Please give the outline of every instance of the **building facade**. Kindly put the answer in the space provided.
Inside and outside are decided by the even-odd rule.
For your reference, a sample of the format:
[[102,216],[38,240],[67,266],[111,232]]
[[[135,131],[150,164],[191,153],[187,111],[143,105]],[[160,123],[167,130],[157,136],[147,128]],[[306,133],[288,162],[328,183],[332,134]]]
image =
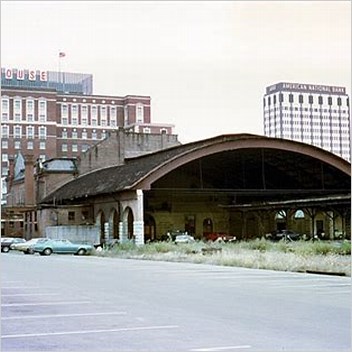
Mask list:
[[263,100],[264,120],[264,134],[267,136],[288,139],[298,141],[319,147],[339,156],[348,161],[351,161],[350,152],[350,110],[349,97],[344,87],[309,84],[293,83],[288,83],[282,82],[267,87]]
[[[43,161],[53,158],[73,158],[77,157],[104,138],[112,131],[122,129],[136,133],[153,134],[172,134],[174,125],[168,124],[152,124],[151,119],[151,98],[147,96],[128,95],[123,97],[117,96],[92,95],[92,75],[65,73],[38,71],[2,69],[1,110],[1,131],[2,179],[8,175],[10,160],[20,153],[26,156],[32,156]],[[6,188],[3,182],[2,197],[6,195]]]

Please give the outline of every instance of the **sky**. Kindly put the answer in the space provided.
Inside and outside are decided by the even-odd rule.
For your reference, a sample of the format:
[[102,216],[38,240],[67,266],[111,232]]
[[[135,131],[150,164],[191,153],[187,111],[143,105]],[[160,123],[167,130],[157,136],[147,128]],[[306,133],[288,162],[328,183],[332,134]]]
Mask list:
[[172,124],[180,142],[187,143],[224,134],[243,133],[264,134],[262,101],[266,86],[280,82],[306,83],[343,86],[351,95],[351,1],[117,1],[15,1],[1,0],[1,66],[11,68],[59,70],[58,52],[65,52],[66,56],[61,61],[61,71],[93,74],[93,93],[113,96],[146,95],[151,97],[152,122]]

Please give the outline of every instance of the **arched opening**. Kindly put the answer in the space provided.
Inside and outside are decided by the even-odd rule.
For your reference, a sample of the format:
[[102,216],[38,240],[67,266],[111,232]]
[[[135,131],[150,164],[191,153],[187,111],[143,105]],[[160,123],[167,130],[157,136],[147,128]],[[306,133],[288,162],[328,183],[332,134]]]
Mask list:
[[213,223],[212,219],[208,218],[205,218],[203,221],[203,237],[205,237],[211,233],[213,232]]
[[99,211],[96,218],[96,224],[100,229],[100,243],[105,243],[105,216],[103,211]]
[[133,213],[131,208],[128,207],[126,210],[127,214],[127,238],[130,240],[134,239],[133,225],[134,219]]
[[149,214],[146,214],[144,220],[144,234],[145,242],[154,241],[156,240],[156,226],[154,217]]
[[283,209],[279,211],[275,214],[276,228],[276,229],[282,231],[280,230],[285,230],[287,226],[287,212]]
[[118,213],[116,209],[112,209],[110,213],[109,223],[110,225],[110,234],[112,239],[119,239],[119,218]]

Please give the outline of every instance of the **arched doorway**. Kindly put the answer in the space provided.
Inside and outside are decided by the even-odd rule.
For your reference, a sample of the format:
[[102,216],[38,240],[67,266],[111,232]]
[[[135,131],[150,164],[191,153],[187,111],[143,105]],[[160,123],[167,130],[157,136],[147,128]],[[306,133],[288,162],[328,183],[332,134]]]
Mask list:
[[149,214],[147,214],[145,215],[144,224],[144,234],[145,242],[151,241],[155,241],[156,239],[156,226],[154,217]]
[[134,239],[134,233],[133,229],[134,217],[132,209],[129,207],[127,207],[124,212],[124,214],[123,221],[126,227],[125,230],[126,228],[127,239],[130,240]]
[[100,243],[105,243],[105,217],[104,212],[100,210],[97,215],[96,218],[96,224],[100,229]]
[[119,239],[119,216],[117,211],[114,207],[113,209],[111,209],[109,220],[109,224],[110,238],[115,239]]
[[213,223],[212,219],[209,218],[205,218],[203,221],[203,237],[204,237],[209,234],[213,232]]

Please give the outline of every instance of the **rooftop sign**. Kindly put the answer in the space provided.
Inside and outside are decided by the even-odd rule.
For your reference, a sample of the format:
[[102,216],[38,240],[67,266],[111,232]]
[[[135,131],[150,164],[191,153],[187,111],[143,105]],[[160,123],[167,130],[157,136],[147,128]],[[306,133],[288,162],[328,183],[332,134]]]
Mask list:
[[29,70],[13,68],[3,68],[2,71],[3,77],[7,80],[13,80],[13,79],[21,81],[25,80],[34,81],[38,80],[44,82],[48,81],[48,73],[47,71],[37,70]]
[[333,94],[346,94],[345,87],[332,86],[322,85],[309,84],[293,83],[289,83],[283,82],[267,87],[266,90],[266,94],[269,94],[280,91],[288,91],[303,92]]

